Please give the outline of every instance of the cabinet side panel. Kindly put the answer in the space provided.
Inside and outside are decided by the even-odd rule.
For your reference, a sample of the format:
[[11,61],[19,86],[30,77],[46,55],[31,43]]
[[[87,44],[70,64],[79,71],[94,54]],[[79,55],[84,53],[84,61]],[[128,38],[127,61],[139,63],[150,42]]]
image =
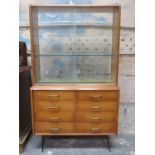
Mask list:
[[119,117],[119,112],[120,98],[120,90],[118,90],[118,98],[117,102],[116,115],[116,121],[115,119],[116,123],[116,129],[115,130],[117,135],[118,131],[118,127]]
[[121,12],[121,8],[120,6],[118,7],[113,8],[113,35],[112,39],[113,37],[112,42],[112,51],[113,53],[116,57],[113,58],[111,68],[112,77],[116,82],[117,85],[118,83],[118,76],[119,60],[119,56],[120,40],[120,20]]
[[39,51],[39,43],[38,28],[38,14],[37,7],[31,6],[29,8],[29,14],[30,30],[30,34],[31,48],[31,52],[32,68],[32,81],[34,85],[36,83],[36,79],[37,79],[41,78],[38,76],[41,74],[37,74],[40,72],[40,59],[39,57],[35,58],[35,54]]
[[32,128],[33,134],[35,134],[34,125],[34,106],[33,103],[34,105],[33,100],[34,100],[33,95],[33,91],[34,90],[30,89],[31,101],[31,108],[32,122]]
[[35,68],[34,63],[34,58],[33,53],[34,49],[33,46],[34,42],[33,41],[33,37],[32,32],[33,34],[32,27],[32,8],[30,5],[29,10],[29,15],[30,29],[30,35],[31,49],[31,57],[32,71],[32,84],[34,84],[34,79],[35,75],[34,72],[35,74],[34,70],[34,66]]

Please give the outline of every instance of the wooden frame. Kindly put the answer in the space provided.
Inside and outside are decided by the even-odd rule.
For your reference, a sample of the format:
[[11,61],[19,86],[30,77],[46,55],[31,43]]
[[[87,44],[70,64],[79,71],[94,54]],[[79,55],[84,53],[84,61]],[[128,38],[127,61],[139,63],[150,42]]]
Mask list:
[[[116,86],[118,83],[118,77],[119,73],[118,75],[119,69],[119,57],[120,41],[120,24],[121,20],[120,22],[121,18],[120,20],[121,14],[121,8],[120,6],[116,8],[114,8],[113,12],[114,10],[113,25],[113,38],[112,43],[113,41],[112,46],[113,44],[112,51],[114,54],[115,52],[117,56],[116,59],[116,63],[113,63],[111,67],[112,67],[112,71],[116,66],[116,71],[115,75],[116,81]],[[112,73],[114,73],[113,70]],[[114,77],[113,75],[112,77]]]

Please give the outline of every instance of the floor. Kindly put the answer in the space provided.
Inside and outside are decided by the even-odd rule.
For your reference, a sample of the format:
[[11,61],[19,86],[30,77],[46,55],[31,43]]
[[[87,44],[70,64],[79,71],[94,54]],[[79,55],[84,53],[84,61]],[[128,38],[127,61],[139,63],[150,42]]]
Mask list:
[[41,146],[41,136],[31,136],[27,143],[26,147],[25,145],[24,153],[19,154],[22,155],[104,155],[134,155],[135,153],[134,146],[135,148],[135,137],[132,133],[132,135],[119,134],[116,136],[111,136],[110,139],[111,148],[111,152],[109,152],[106,141],[103,137],[76,137],[46,137],[45,139],[44,150],[42,153]]

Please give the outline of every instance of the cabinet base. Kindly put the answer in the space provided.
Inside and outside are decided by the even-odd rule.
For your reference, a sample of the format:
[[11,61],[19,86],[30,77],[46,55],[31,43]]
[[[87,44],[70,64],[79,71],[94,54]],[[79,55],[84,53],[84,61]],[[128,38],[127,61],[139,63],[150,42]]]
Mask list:
[[[106,140],[109,151],[111,152],[111,148],[110,144],[109,137],[110,136],[106,135],[104,136],[103,136]],[[43,153],[44,147],[45,136],[42,136],[41,141],[41,149]]]

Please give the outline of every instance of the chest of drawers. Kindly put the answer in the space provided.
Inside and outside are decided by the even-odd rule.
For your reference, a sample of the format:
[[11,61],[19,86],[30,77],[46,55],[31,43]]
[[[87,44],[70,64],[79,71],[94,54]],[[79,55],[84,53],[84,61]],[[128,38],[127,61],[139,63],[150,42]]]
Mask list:
[[106,135],[117,134],[118,126],[118,118],[119,96],[119,88],[116,86],[99,87],[97,86],[90,87],[76,86],[75,90],[73,86],[60,86],[59,87],[55,86],[33,86],[31,89],[31,97],[32,115],[33,133],[36,135]]

